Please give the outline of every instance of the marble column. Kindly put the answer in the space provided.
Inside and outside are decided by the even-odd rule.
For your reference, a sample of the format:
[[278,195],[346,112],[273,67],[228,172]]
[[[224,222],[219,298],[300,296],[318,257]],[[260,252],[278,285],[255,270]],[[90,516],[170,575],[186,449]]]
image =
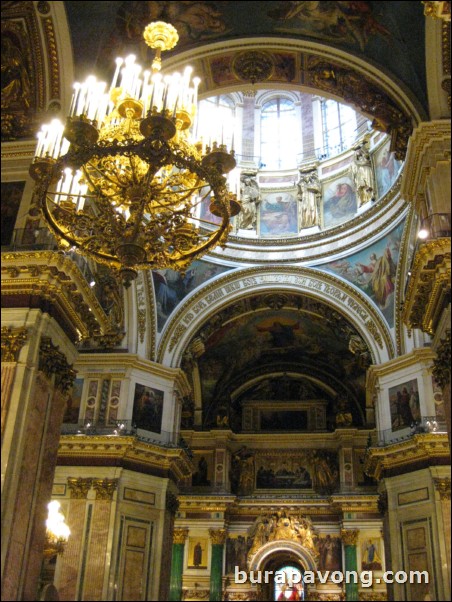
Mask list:
[[[359,532],[358,530],[353,530],[341,529],[341,537],[344,545],[345,567],[345,572],[352,571],[358,573],[357,558],[357,550],[356,548],[358,540]],[[345,589],[346,596],[345,598],[347,602],[358,601],[359,597],[358,593],[359,583],[354,583],[354,579],[352,575],[347,584],[346,582]]]
[[224,547],[227,535],[226,529],[209,529],[209,533],[212,543],[211,565],[210,584],[210,601],[222,601],[222,588],[223,566]]
[[183,567],[185,542],[188,535],[188,528],[175,528],[173,534],[172,556],[171,567],[170,587],[169,596],[169,601],[172,602],[180,601],[182,596],[182,583]]

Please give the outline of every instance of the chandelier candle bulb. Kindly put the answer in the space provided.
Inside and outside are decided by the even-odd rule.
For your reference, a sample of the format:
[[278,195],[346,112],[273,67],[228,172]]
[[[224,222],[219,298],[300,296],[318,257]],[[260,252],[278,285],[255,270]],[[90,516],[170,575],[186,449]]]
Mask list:
[[[117,59],[111,87],[91,76],[82,84],[75,85],[66,126],[56,121],[42,128],[38,138],[35,158],[30,168],[30,174],[37,182],[35,190],[44,220],[61,244],[111,268],[127,288],[142,269],[170,269],[185,271],[191,262],[219,245],[224,246],[231,228],[231,206],[239,206],[227,186],[233,181],[225,176],[236,166],[233,152],[229,153],[224,142],[224,123],[220,120],[216,127],[222,127],[221,137],[208,147],[192,142],[193,124],[198,128],[197,109],[199,78],[192,79],[192,68],[164,77],[155,71],[160,62],[153,63],[153,73],[137,64],[135,55],[129,55],[125,60]],[[162,22],[154,22],[145,29],[145,40],[158,54],[175,46],[178,38],[176,29]],[[200,189],[203,203],[208,200],[219,219],[215,223],[202,219]]]

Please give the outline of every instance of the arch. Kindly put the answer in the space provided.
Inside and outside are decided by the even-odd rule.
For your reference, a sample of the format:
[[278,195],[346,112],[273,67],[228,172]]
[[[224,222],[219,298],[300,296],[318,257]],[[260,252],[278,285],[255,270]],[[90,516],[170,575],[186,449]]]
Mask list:
[[181,307],[172,316],[164,329],[157,353],[158,361],[172,367],[179,367],[183,353],[192,338],[201,326],[211,317],[234,301],[257,292],[270,291],[274,293],[278,291],[301,293],[328,304],[347,318],[360,334],[371,352],[374,364],[384,363],[395,356],[394,343],[388,327],[381,314],[367,297],[352,285],[330,274],[312,268],[269,266],[232,271],[215,279],[203,289],[193,293]]
[[298,542],[287,540],[277,540],[265,544],[248,560],[249,571],[260,571],[264,570],[266,565],[273,555],[283,552],[289,552],[295,556],[305,570],[314,571],[316,570],[316,562],[310,551],[305,548]]
[[293,72],[289,76],[285,70],[273,70],[273,74],[264,80],[253,83],[254,89],[273,87],[293,89],[317,93],[354,106],[357,111],[374,120],[376,127],[392,135],[392,148],[397,154],[399,159],[403,159],[406,152],[408,141],[414,126],[427,118],[425,111],[416,97],[396,76],[385,71],[374,63],[349,52],[317,42],[276,36],[270,38],[241,38],[202,45],[194,49],[183,51],[166,60],[165,68],[178,69],[189,61],[197,73],[217,72],[215,65],[221,64],[223,71],[233,75],[223,81],[215,77],[206,78],[201,98],[216,94],[219,90],[230,91],[241,89],[249,82],[234,68],[234,60],[237,55],[246,51],[250,56],[264,52],[275,64],[284,56],[293,63]]

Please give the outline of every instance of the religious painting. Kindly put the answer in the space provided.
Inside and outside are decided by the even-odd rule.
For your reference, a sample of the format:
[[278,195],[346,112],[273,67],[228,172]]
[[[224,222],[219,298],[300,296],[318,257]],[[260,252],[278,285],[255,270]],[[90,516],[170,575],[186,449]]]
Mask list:
[[277,2],[275,7],[270,8],[267,13],[268,17],[275,22],[275,31],[296,36],[308,36],[319,40],[356,46],[363,52],[372,37],[376,36],[388,39],[393,38],[380,14],[373,13],[372,3],[364,2],[357,3],[353,2],[337,2],[329,3],[305,2]]
[[80,408],[81,403],[84,379],[80,378],[76,378],[73,383],[72,389],[67,399],[65,411],[63,419],[63,423],[77,424],[79,420]]
[[388,390],[389,397],[391,420],[391,427],[393,432],[409,427],[420,421],[421,417],[420,408],[418,384],[416,378],[391,388]]
[[192,486],[210,486],[213,473],[212,458],[211,454],[196,453],[194,459],[195,471],[192,476]]
[[318,541],[319,561],[319,569],[325,571],[327,570],[332,571],[336,570],[341,571],[342,569],[342,543],[340,537],[328,534],[324,537],[319,537]]
[[169,316],[184,298],[197,287],[205,283],[212,278],[231,269],[231,268],[203,261],[194,261],[186,271],[185,274],[170,269],[156,270],[152,271],[157,307],[157,315],[158,331],[161,332]]
[[347,175],[343,175],[323,185],[322,200],[323,198],[323,224],[325,228],[333,227],[351,219],[356,213],[358,208],[355,188],[351,177]]
[[295,191],[278,191],[262,195],[262,200],[259,206],[259,232],[260,236],[265,238],[276,237],[280,238],[288,236],[293,236],[298,234],[297,202]]
[[369,570],[373,571],[378,570],[382,570],[382,562],[381,543],[378,538],[368,538],[362,543],[361,554],[361,564],[362,570]]
[[22,198],[25,186],[25,182],[1,182],[1,196],[2,200],[1,205],[1,242],[2,246],[11,244],[15,225],[19,208]]
[[237,566],[239,570],[247,571],[247,556],[250,545],[249,544],[247,535],[243,534],[235,537],[229,537],[226,542],[226,574],[234,573]]
[[394,311],[395,283],[401,243],[405,222],[402,222],[386,236],[366,249],[347,257],[322,265],[319,269],[324,269],[337,275],[352,283],[368,295],[381,311],[385,317],[390,327],[394,326],[395,315]]
[[444,401],[443,392],[441,387],[433,375],[432,378],[433,398],[435,409],[435,416],[437,421],[444,424],[446,421],[445,408]]
[[207,569],[208,542],[207,538],[190,537],[188,543],[188,569]]
[[308,411],[290,411],[260,410],[260,431],[276,431],[299,430],[306,430],[308,427]]
[[373,155],[374,169],[377,186],[378,198],[383,197],[390,189],[397,179],[398,175],[403,164],[401,161],[396,160],[393,152],[390,152],[390,140],[388,139],[386,143],[381,146]]
[[312,488],[312,482],[311,475],[299,459],[271,456],[259,456],[256,460],[256,489],[308,489]]
[[31,115],[35,107],[34,73],[32,55],[33,51],[32,46],[33,35],[28,28],[24,19],[13,18],[8,19],[4,13],[2,4],[1,68],[2,75],[1,84],[1,93],[2,115],[1,131],[2,141],[13,140],[32,136],[32,122]]
[[164,392],[141,384],[136,384],[134,398],[132,422],[137,428],[161,434],[163,408]]

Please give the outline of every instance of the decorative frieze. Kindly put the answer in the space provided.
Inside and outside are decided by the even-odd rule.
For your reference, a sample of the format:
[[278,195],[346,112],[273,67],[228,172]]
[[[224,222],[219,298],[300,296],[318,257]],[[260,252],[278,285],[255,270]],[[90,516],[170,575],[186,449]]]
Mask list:
[[185,544],[185,542],[188,536],[189,530],[188,528],[175,528],[173,532],[173,544]]
[[88,492],[91,487],[92,483],[92,478],[78,478],[68,477],[67,481],[71,499],[87,499]]
[[92,479],[92,485],[96,493],[96,500],[112,500],[114,493],[118,487],[118,479]]
[[17,362],[20,351],[27,341],[27,329],[24,327],[18,328],[2,327],[1,334],[1,358],[2,362]]
[[356,546],[358,542],[359,534],[359,530],[355,530],[341,529],[341,537],[344,544],[345,545]]

